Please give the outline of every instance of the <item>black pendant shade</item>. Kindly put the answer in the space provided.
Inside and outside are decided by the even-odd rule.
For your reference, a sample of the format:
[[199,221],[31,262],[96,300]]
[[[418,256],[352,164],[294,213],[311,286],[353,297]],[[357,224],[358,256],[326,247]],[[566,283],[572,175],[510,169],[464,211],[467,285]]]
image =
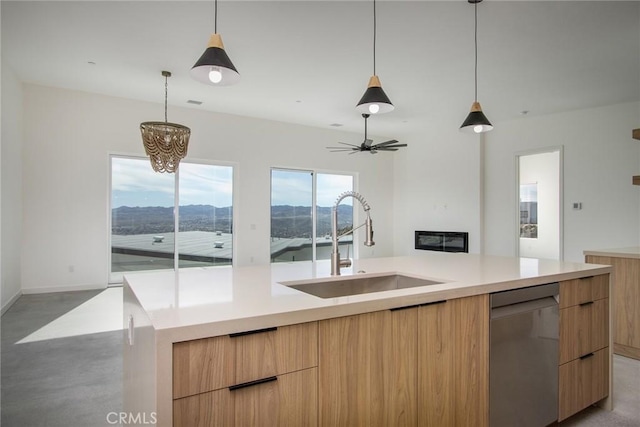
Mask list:
[[460,130],[467,133],[481,133],[489,131],[493,129],[493,126],[488,119],[484,114],[479,103],[475,101],[472,105],[471,110],[469,114],[461,126]]
[[220,34],[212,34],[206,50],[191,69],[191,74],[193,78],[203,83],[218,86],[223,86],[232,85],[236,83],[240,80],[240,76],[238,72],[225,51]]
[[370,78],[368,87],[356,107],[356,110],[364,114],[378,114],[390,112],[395,108],[381,86],[379,78],[375,75]]
[[376,35],[377,33],[376,0],[373,0],[373,74],[370,78],[366,91],[356,106],[356,110],[362,114],[381,114],[393,111],[395,107],[394,106],[382,88],[380,80],[376,74]]
[[484,114],[479,102],[477,101],[478,83],[478,54],[477,31],[477,4],[483,1],[481,0],[468,0],[468,2],[474,5],[474,12],[475,16],[474,21],[474,48],[475,54],[474,77],[474,100],[469,114],[460,127],[460,130],[467,133],[483,133],[492,130],[493,126]]

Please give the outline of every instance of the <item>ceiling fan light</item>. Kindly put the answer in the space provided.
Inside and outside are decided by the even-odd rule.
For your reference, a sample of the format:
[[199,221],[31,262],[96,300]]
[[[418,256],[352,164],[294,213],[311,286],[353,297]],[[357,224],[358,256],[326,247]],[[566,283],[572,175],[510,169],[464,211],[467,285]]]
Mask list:
[[[192,77],[198,81],[206,84],[218,86],[226,86],[235,84],[240,81],[240,76],[238,72],[225,51],[221,36],[215,33],[211,35],[208,46],[191,70]],[[218,82],[214,82],[218,77],[220,78]],[[213,74],[213,79],[209,75]],[[219,72],[219,76],[216,72]]]
[[469,114],[462,124],[460,128],[461,132],[472,133],[482,133],[490,131],[493,129],[493,126],[483,112],[479,102],[475,101],[472,105],[471,110]]
[[395,107],[394,106],[382,88],[379,78],[375,75],[370,78],[368,87],[356,107],[356,110],[364,114],[381,114],[393,111]]

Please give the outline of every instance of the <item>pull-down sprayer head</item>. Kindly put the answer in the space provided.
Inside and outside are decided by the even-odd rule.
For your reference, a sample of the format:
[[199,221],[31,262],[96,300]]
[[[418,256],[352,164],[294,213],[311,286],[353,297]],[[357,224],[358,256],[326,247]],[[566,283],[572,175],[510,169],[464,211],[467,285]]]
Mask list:
[[373,234],[372,221],[370,217],[368,210],[367,212],[367,217],[365,221],[365,227],[366,237],[364,243],[365,246],[370,247],[376,244],[373,240]]

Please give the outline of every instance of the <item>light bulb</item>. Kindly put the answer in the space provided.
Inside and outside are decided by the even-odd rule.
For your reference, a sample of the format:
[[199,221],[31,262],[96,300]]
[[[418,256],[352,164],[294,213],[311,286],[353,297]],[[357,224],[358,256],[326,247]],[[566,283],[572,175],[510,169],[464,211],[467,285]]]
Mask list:
[[372,114],[377,114],[380,108],[378,104],[372,104],[370,105],[369,106],[369,112]]
[[222,79],[222,74],[218,68],[216,67],[212,67],[210,71],[208,76],[210,81],[213,83],[220,83]]
[[473,129],[475,133],[481,133],[483,130],[483,126],[481,125],[475,125]]

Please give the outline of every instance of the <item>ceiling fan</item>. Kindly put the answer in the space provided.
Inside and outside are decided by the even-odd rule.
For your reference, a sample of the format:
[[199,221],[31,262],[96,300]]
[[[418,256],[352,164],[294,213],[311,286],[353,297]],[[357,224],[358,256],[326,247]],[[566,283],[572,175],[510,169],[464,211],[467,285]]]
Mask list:
[[325,147],[332,152],[348,152],[348,154],[353,154],[359,152],[369,152],[376,155],[378,151],[396,151],[401,147],[407,147],[407,144],[399,144],[397,140],[391,140],[376,144],[372,144],[373,141],[367,137],[367,120],[370,115],[368,114],[362,114],[362,116],[365,120],[365,128],[364,141],[359,145],[337,142],[347,147]]

